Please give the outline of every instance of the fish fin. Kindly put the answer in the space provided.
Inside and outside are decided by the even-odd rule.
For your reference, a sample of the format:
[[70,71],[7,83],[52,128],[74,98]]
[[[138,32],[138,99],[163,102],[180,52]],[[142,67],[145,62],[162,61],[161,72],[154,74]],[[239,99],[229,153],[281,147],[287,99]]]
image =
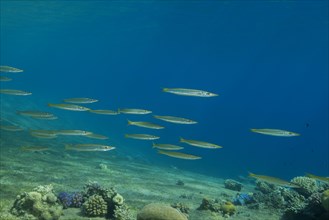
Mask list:
[[117,111],[120,115],[121,112],[119,107]]

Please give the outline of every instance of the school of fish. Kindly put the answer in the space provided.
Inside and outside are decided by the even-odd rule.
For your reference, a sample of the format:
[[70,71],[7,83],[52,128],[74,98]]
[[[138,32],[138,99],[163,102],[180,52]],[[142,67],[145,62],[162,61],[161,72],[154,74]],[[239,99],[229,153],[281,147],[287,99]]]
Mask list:
[[[102,109],[93,109],[83,106],[83,104],[90,104],[100,101],[96,99],[85,97],[75,97],[62,100],[65,103],[48,103],[48,107],[72,111],[85,111],[96,114],[109,115],[127,114],[128,115],[139,115],[152,114],[151,110],[132,108],[120,108],[116,110]],[[80,136],[84,136],[93,139],[105,140],[109,137],[100,134],[96,134],[90,131],[80,130],[36,130],[30,129],[31,136],[42,139],[49,139],[56,138],[61,135]],[[175,158],[189,160],[195,160],[203,158],[197,155],[193,155],[185,152],[179,152],[185,148],[177,145],[166,143],[158,143],[152,142],[152,147],[158,149],[159,154]],[[219,96],[218,94],[202,90],[182,88],[163,88],[162,91],[168,93],[183,96],[201,97],[206,98]],[[117,148],[113,146],[94,143],[95,144],[87,144],[65,144],[64,149],[82,152],[101,151],[108,151]],[[26,117],[43,120],[54,120],[59,118],[50,112],[43,112],[35,110],[25,109],[15,111],[17,114]],[[264,128],[251,128],[251,132],[267,135],[285,137],[290,137],[299,136],[299,133],[289,131],[280,129]],[[182,117],[164,115],[152,115],[156,119],[174,124],[180,124],[191,125],[199,122]],[[187,145],[201,148],[212,149],[218,149],[223,147],[213,143],[191,139],[187,139],[180,137],[178,141]],[[249,173],[249,176],[256,179],[283,186],[290,187],[299,187],[291,183],[274,177]],[[164,126],[146,121],[132,121],[127,119],[128,125],[151,129],[164,129]],[[150,141],[160,139],[160,136],[147,133],[139,133],[135,134],[124,134],[125,139],[126,138]],[[24,90],[10,89],[3,89],[1,86],[0,94],[19,96],[26,96],[33,94]],[[0,129],[7,131],[21,131],[25,129],[16,124],[0,124]],[[40,151],[46,151],[51,148],[40,146],[23,146],[20,150],[33,152]],[[24,70],[8,66],[0,66],[0,72],[15,73],[23,72]],[[310,174],[306,174],[311,178],[328,182],[328,177],[321,177]],[[0,76],[0,82],[7,82],[12,81],[12,77]]]

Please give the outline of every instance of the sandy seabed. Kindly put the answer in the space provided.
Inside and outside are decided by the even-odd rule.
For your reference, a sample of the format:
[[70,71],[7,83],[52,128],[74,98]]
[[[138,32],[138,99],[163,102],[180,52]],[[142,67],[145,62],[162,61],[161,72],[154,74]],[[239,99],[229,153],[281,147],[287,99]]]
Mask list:
[[[231,201],[238,192],[224,188],[224,179],[216,178],[182,170],[172,166],[160,167],[127,157],[114,154],[106,159],[98,152],[68,152],[52,147],[54,151],[36,152],[29,152],[21,151],[19,146],[26,145],[25,138],[18,138],[16,133],[2,131],[0,141],[1,150],[0,191],[1,202],[0,211],[0,216],[6,216],[13,204],[18,194],[32,191],[36,186],[52,184],[54,189],[55,193],[82,191],[85,184],[90,181],[95,181],[105,188],[114,187],[124,198],[134,215],[147,204],[154,202],[159,202],[168,204],[181,203],[190,209],[189,220],[201,220],[205,219],[214,220],[225,219],[220,213],[197,210],[201,203],[203,198],[214,199],[221,201]],[[244,206],[238,206],[236,214],[228,218],[234,220],[275,220],[280,219],[280,214],[274,210],[262,209],[250,209]],[[64,209],[64,215],[59,219],[105,219],[103,218],[92,218],[82,217],[79,208]],[[249,183],[244,185],[242,192],[253,192],[255,186]],[[176,184],[179,180],[185,185]]]

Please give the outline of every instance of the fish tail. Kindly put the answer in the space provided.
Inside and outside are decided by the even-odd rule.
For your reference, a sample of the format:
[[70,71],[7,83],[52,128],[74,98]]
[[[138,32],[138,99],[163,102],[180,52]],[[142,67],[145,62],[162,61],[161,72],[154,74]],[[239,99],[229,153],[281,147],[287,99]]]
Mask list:
[[185,142],[185,139],[181,137],[180,138],[180,142]]
[[152,144],[152,148],[155,148],[156,145],[153,141]]
[[167,88],[163,88],[162,91],[164,92],[168,92],[170,90]]
[[48,103],[47,106],[52,107],[54,105],[52,103]]
[[120,115],[121,111],[120,108],[119,107],[117,111]]
[[128,123],[128,125],[133,125],[133,122],[127,119]]

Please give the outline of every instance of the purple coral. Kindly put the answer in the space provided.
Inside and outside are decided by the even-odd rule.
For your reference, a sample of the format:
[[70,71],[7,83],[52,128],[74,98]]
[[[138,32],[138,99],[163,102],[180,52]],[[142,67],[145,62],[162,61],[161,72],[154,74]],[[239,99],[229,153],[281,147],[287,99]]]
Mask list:
[[82,206],[83,201],[83,197],[81,193],[79,192],[68,193],[66,192],[61,192],[60,194],[59,192],[58,198],[62,204],[64,208],[74,207],[78,208]]
[[243,193],[238,193],[235,198],[234,198],[232,202],[233,202],[234,205],[240,205],[245,206],[243,205],[247,204],[255,202],[255,201],[251,194]]

